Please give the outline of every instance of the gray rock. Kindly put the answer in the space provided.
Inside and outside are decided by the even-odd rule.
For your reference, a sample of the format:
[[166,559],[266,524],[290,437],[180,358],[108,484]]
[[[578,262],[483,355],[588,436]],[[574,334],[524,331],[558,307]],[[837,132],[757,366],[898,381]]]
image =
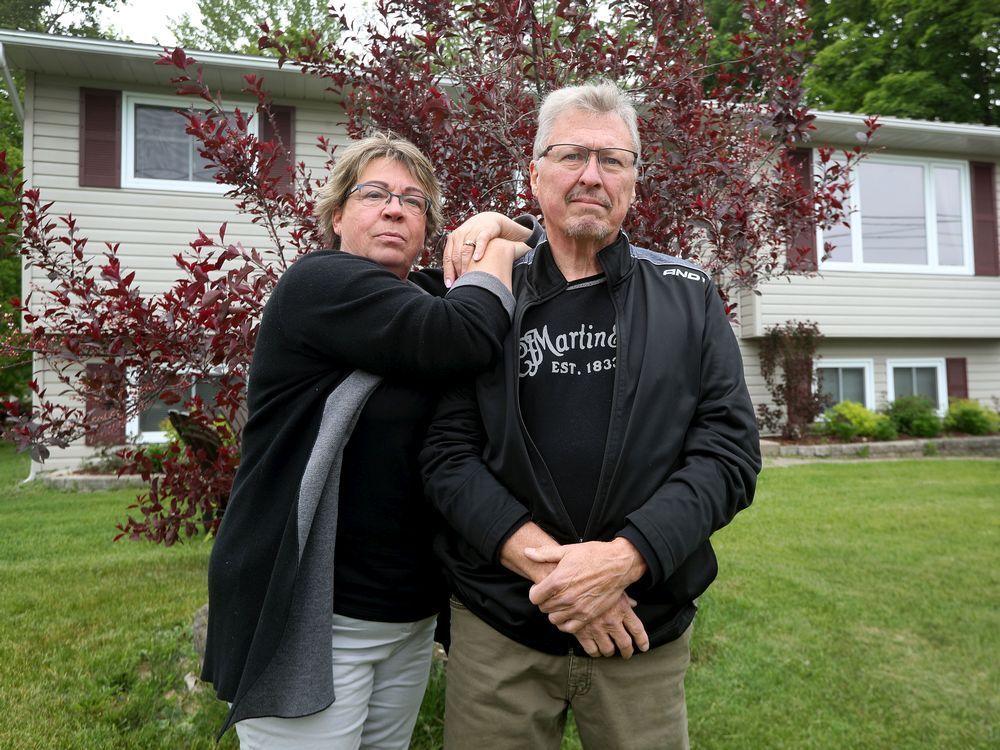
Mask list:
[[194,645],[199,657],[200,662],[204,660],[206,648],[209,605],[206,603],[196,611],[193,618],[192,629]]

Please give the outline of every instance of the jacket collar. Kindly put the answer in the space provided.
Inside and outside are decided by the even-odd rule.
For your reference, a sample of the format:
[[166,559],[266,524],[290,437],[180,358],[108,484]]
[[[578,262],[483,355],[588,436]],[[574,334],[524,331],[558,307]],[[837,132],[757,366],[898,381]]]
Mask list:
[[[565,287],[568,283],[554,260],[548,240],[539,243],[531,253],[526,256],[522,262],[528,264],[527,277],[530,286],[539,297]],[[629,239],[621,229],[614,241],[599,251],[597,255],[598,260],[610,284],[614,286],[627,277],[631,271],[634,261],[632,257]]]

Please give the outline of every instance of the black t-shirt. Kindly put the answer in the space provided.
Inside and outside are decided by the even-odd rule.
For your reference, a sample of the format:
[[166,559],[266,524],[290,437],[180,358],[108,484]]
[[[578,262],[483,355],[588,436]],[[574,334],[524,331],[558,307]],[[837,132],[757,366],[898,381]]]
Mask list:
[[530,437],[546,464],[579,537],[584,536],[600,477],[610,417],[616,362],[617,335],[614,309],[604,275],[574,281],[558,296],[528,310],[524,316],[519,343],[520,375],[519,380],[521,411]]
[[345,449],[340,486],[334,576],[334,612],[350,617],[383,622],[408,622],[426,618],[439,610],[445,598],[445,584],[430,543],[437,513],[424,498],[417,458],[440,393],[435,388],[389,379],[382,381],[367,400]]

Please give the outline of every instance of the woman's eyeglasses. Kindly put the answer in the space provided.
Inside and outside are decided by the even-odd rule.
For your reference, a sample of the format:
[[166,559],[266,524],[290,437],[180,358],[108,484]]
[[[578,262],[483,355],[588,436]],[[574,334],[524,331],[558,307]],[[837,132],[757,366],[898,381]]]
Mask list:
[[378,207],[388,205],[395,196],[404,210],[413,215],[426,215],[430,207],[430,200],[421,194],[411,193],[394,193],[381,186],[367,183],[362,183],[357,185],[348,193],[348,197],[355,194],[363,206],[370,207]]

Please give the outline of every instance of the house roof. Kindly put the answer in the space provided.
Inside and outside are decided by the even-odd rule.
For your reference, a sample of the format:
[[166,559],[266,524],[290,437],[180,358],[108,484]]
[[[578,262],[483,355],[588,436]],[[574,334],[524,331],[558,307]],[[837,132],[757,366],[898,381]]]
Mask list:
[[[0,30],[0,67],[5,57],[9,67],[51,74],[147,85],[164,85],[173,75],[175,68],[153,65],[164,49],[157,45],[59,36],[27,32]],[[873,145],[897,150],[928,151],[974,157],[1000,158],[1000,127],[886,117],[880,117],[881,126]],[[308,99],[335,100],[335,95],[328,91],[324,80],[312,75],[305,75],[292,64],[280,69],[275,58],[203,51],[187,50],[202,65],[204,81],[214,90],[239,91],[245,86],[241,77],[248,72],[265,77],[265,87],[275,99]],[[849,146],[856,143],[855,133],[864,132],[863,115],[848,113],[816,111],[814,143],[835,143]]]
[[[0,65],[5,57],[7,66],[17,69],[49,74],[121,82],[125,84],[164,85],[175,75],[176,68],[154,64],[164,50],[163,46],[110,40],[79,38],[0,29]],[[317,76],[303,74],[300,69],[290,64],[280,69],[275,58],[203,51],[184,50],[202,66],[204,82],[213,90],[239,91],[245,86],[243,75],[251,73],[264,77],[264,88],[276,99],[303,99],[336,100],[336,96],[327,90],[327,82]]]
[[[971,124],[909,119],[881,115],[878,120],[881,126],[872,142],[873,147],[897,150],[928,151],[975,157],[1000,158],[1000,127]],[[864,115],[849,113],[822,111],[814,111],[816,130],[812,139],[813,143],[834,143],[851,146],[857,143],[856,134],[865,132]]]

